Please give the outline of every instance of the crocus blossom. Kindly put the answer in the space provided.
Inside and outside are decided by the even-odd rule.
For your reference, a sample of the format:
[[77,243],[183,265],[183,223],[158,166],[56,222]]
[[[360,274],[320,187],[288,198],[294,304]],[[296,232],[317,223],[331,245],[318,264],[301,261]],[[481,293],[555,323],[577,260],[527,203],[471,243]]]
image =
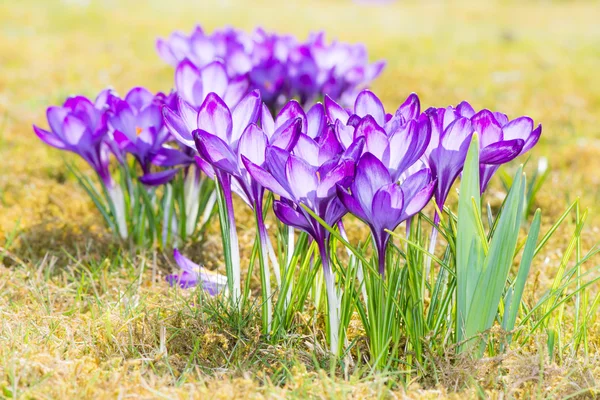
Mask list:
[[155,95],[143,87],[137,87],[130,90],[123,100],[114,95],[108,112],[110,125],[114,130],[113,136],[120,149],[131,154],[136,158],[145,174],[149,173],[152,161],[170,136],[164,125],[161,110],[166,97],[161,93]]
[[383,276],[385,269],[385,252],[390,236],[386,230],[393,231],[401,223],[420,211],[431,199],[436,182],[431,180],[431,172],[427,169],[421,170],[409,176],[398,184],[386,167],[377,157],[370,153],[365,153],[357,163],[355,179],[350,186],[350,193],[343,187],[338,187],[338,194],[345,207],[353,214],[369,225],[376,245],[379,263],[379,271]]
[[178,285],[183,289],[194,287],[199,285],[208,293],[213,297],[224,291],[227,285],[227,280],[226,276],[217,273],[200,266],[181,254],[178,249],[174,249],[174,258],[177,264],[182,270],[180,274],[171,274],[166,276],[166,280],[171,286]]

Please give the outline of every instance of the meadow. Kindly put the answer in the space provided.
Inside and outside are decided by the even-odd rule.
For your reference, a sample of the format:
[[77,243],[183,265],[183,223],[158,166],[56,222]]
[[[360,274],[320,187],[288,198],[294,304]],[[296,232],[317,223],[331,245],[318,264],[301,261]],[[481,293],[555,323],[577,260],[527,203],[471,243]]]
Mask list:
[[[593,398],[600,394],[600,327],[598,304],[600,285],[597,281],[578,293],[576,289],[598,277],[598,257],[592,252],[600,237],[600,212],[595,208],[600,196],[600,73],[600,9],[596,2],[473,1],[381,2],[320,1],[256,2],[116,1],[37,1],[0,2],[0,290],[0,398]],[[541,209],[540,238],[565,214],[561,224],[533,260],[522,297],[528,308],[564,282],[555,278],[576,271],[583,279],[556,293],[556,301],[565,301],[530,336],[500,352],[494,343],[481,358],[463,357],[449,343],[446,352],[420,338],[433,353],[422,354],[423,366],[408,352],[376,369],[367,355],[366,333],[357,312],[347,322],[347,337],[354,345],[338,364],[329,355],[325,316],[314,303],[289,318],[287,332],[277,340],[266,340],[258,265],[247,280],[250,300],[239,314],[222,297],[208,298],[201,290],[170,288],[164,277],[178,270],[170,248],[152,249],[124,244],[109,232],[93,202],[66,165],[65,160],[91,176],[82,160],[44,145],[33,133],[32,124],[45,127],[45,107],[61,104],[68,95],[82,94],[92,98],[108,85],[123,94],[136,85],[167,93],[173,86],[173,69],[156,54],[155,40],[177,30],[188,32],[199,22],[208,31],[230,25],[250,32],[255,26],[304,38],[311,32],[324,29],[328,39],[365,43],[371,61],[386,59],[387,67],[371,86],[388,110],[394,110],[412,91],[418,94],[423,108],[469,102],[476,109],[500,110],[512,117],[527,115],[544,126],[540,141],[529,153],[503,166],[490,183],[483,200],[495,214],[506,197],[508,183],[522,162],[529,181],[546,161],[548,174],[531,201],[530,210]],[[179,244],[182,254],[212,270],[226,274],[217,214],[200,239]],[[244,283],[256,233],[254,214],[235,199]],[[346,224],[350,244],[368,236],[368,229],[353,219]],[[533,211],[520,228],[519,247],[524,245],[533,224]],[[457,212],[459,196],[452,190],[447,207]],[[496,325],[490,334],[500,344],[503,336]],[[267,213],[267,227],[276,227],[276,218]],[[354,259],[341,250],[340,262]],[[549,335],[558,335],[551,349]],[[430,308],[432,297],[421,303]],[[394,236],[399,248],[406,244]]]

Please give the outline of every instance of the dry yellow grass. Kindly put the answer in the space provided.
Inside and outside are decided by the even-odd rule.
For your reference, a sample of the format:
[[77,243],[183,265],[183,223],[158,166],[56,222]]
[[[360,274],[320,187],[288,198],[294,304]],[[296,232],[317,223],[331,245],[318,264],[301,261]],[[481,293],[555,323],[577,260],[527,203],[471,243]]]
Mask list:
[[[455,104],[466,98],[478,108],[500,109],[512,116],[527,114],[545,125],[542,139],[531,158],[548,157],[552,173],[536,199],[543,212],[543,223],[547,228],[575,197],[581,197],[583,206],[592,208],[583,236],[586,250],[599,239],[600,210],[593,210],[600,197],[600,25],[600,8],[596,2],[457,2],[453,1],[397,2],[386,5],[367,5],[344,1],[296,1],[282,2],[229,0],[223,2],[151,1],[44,1],[22,0],[0,2],[0,247],[14,230],[19,234],[0,264],[0,397],[47,398],[307,398],[421,397],[426,398],[519,397],[556,397],[600,384],[600,361],[597,355],[588,359],[566,358],[561,365],[547,363],[542,342],[497,360],[484,360],[478,364],[441,366],[441,386],[431,388],[423,382],[389,390],[384,376],[344,379],[316,371],[310,355],[310,332],[276,348],[265,345],[252,329],[242,335],[244,348],[236,349],[236,365],[224,361],[238,335],[214,319],[200,320],[184,295],[169,290],[141,257],[131,263],[112,257],[115,249],[90,201],[65,169],[60,153],[41,144],[31,130],[31,123],[45,125],[45,108],[76,92],[92,96],[109,84],[122,93],[139,84],[154,90],[168,90],[172,84],[172,70],[154,54],[154,37],[167,35],[174,29],[189,31],[197,21],[209,30],[227,24],[250,30],[257,25],[303,37],[310,31],[326,29],[329,38],[366,42],[373,59],[386,58],[389,65],[373,88],[391,109],[413,91],[418,93],[424,106]],[[573,224],[554,239],[532,272],[540,287],[529,286],[525,296],[535,297],[554,275]],[[600,324],[590,326],[590,348],[596,355],[600,344]],[[207,363],[193,366],[186,364],[196,342],[202,344],[198,357]],[[199,250],[206,259],[219,260],[211,242]],[[289,368],[285,385],[270,379],[271,373]],[[497,180],[493,183],[490,199],[501,186]],[[262,358],[264,364],[248,364]],[[66,257],[63,248],[76,259]]]

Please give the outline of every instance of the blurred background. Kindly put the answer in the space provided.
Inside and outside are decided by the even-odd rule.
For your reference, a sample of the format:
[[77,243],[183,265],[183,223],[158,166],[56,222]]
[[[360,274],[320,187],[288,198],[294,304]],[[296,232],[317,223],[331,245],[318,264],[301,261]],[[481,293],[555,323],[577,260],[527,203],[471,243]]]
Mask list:
[[[155,38],[168,36],[174,29],[189,33],[198,22],[208,31],[228,24],[248,31],[257,26],[305,38],[310,31],[326,30],[328,39],[366,43],[372,60],[386,59],[389,64],[372,88],[381,97],[389,111],[395,109],[412,91],[419,94],[423,108],[450,105],[467,99],[476,109],[487,108],[504,111],[511,117],[527,115],[544,125],[541,143],[530,155],[534,166],[542,155],[548,157],[552,172],[537,201],[549,219],[564,211],[567,201],[581,195],[585,206],[593,206],[600,196],[600,14],[599,2],[497,1],[265,1],[157,1],[63,0],[43,1],[0,1],[0,239],[15,229],[38,229],[43,233],[59,228],[78,232],[88,219],[98,220],[87,197],[66,172],[60,153],[44,145],[33,135],[31,124],[46,126],[45,109],[49,105],[62,103],[66,96],[81,93],[92,97],[109,85],[123,95],[133,86],[143,85],[154,91],[168,91],[172,87],[173,69],[159,58],[155,50]],[[592,221],[600,222],[600,212],[591,213]],[[491,187],[502,188],[497,178]]]

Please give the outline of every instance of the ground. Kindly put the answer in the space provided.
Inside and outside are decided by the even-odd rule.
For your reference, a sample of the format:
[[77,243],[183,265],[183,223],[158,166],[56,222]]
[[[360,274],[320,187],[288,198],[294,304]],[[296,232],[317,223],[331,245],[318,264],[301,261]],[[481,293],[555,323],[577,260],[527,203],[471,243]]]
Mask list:
[[[164,64],[154,51],[154,40],[176,29],[188,31],[198,22],[209,30],[228,24],[248,30],[258,25],[304,37],[311,31],[325,29],[329,38],[366,43],[372,59],[388,59],[388,67],[372,88],[392,110],[411,92],[418,93],[424,106],[456,104],[466,99],[477,108],[493,108],[514,116],[526,114],[543,124],[543,139],[531,154],[530,171],[541,157],[547,157],[551,173],[535,200],[543,213],[543,225],[548,228],[575,197],[590,211],[582,237],[585,251],[598,241],[600,213],[595,207],[600,197],[600,9],[596,2],[504,1],[359,2],[318,0],[281,2],[231,0],[222,2],[151,1],[22,0],[0,2],[0,305],[0,397],[47,398],[289,398],[329,398],[406,397],[410,398],[533,397],[584,396],[583,388],[600,386],[600,323],[590,326],[590,358],[575,355],[550,363],[544,352],[544,337],[530,348],[511,351],[504,357],[468,364],[441,365],[438,382],[424,381],[390,385],[394,377],[354,371],[348,377],[315,367],[327,363],[322,351],[312,347],[314,333],[309,327],[283,345],[269,346],[258,336],[259,321],[237,322],[199,313],[187,294],[169,289],[160,275],[173,266],[166,255],[158,255],[158,270],[149,254],[128,256],[109,238],[93,205],[65,168],[61,153],[42,144],[33,134],[31,124],[45,125],[45,107],[62,102],[67,95],[81,93],[91,96],[110,84],[121,93],[136,85],[167,91],[172,86],[172,68]],[[537,284],[528,286],[525,296],[537,297],[555,274],[573,223],[554,239],[532,271]],[[190,255],[203,259],[213,268],[220,267],[216,239],[210,238],[204,245],[190,248]],[[488,196],[492,200],[503,192],[497,178]],[[241,222],[242,237],[252,221]],[[598,293],[598,286],[590,288],[590,297]]]

